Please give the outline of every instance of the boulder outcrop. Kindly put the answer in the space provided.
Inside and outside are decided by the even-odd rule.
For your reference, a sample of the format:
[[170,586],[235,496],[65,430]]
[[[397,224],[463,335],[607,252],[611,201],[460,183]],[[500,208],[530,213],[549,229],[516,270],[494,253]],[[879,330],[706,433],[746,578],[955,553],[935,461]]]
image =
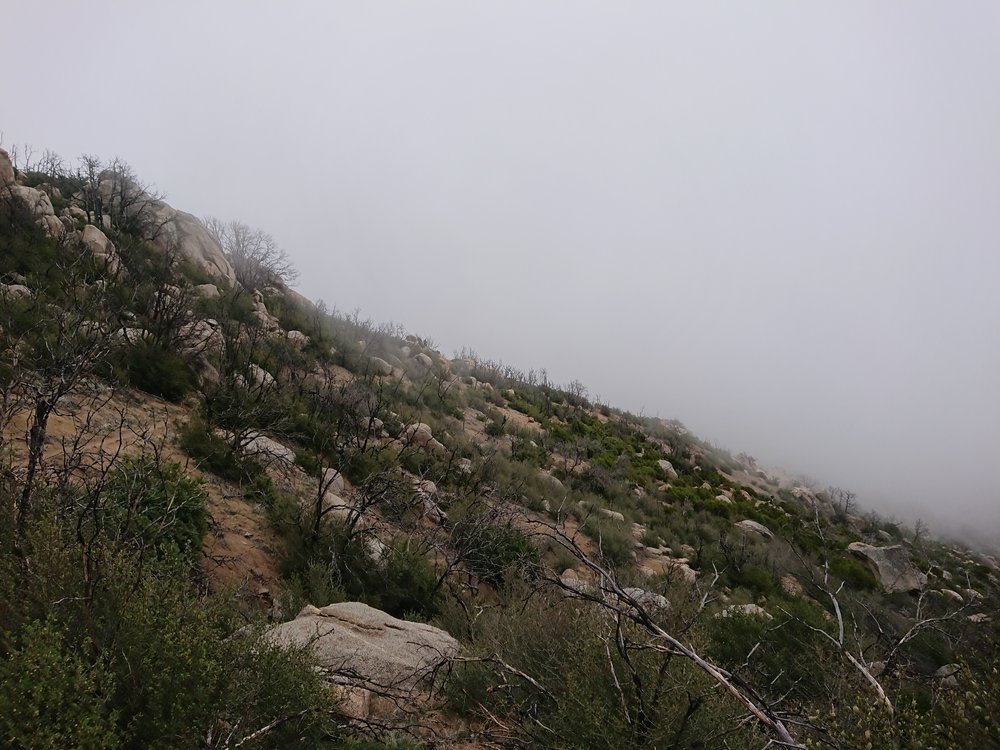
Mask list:
[[95,226],[88,224],[84,228],[80,236],[80,244],[99,261],[103,262],[113,273],[119,266],[119,257],[115,246],[102,230]]
[[273,642],[283,646],[311,648],[326,678],[336,683],[403,691],[415,689],[431,677],[436,667],[458,653],[459,643],[445,631],[427,624],[400,620],[360,602],[345,602],[318,608],[310,605],[302,609],[295,619],[272,628],[266,636]]
[[772,531],[764,525],[749,519],[745,519],[734,524],[747,532],[769,540],[774,538],[774,535]]
[[877,547],[860,542],[853,542],[848,547],[848,551],[858,558],[876,578],[884,589],[889,593],[913,591],[922,589],[927,584],[927,577],[914,566],[905,548],[900,545],[884,547]]
[[660,469],[668,479],[675,480],[678,478],[678,474],[672,465],[671,462],[661,458],[657,463]]
[[8,152],[0,147],[0,186],[15,183],[15,172]]
[[235,272],[218,241],[198,218],[186,212],[179,211],[162,201],[154,201],[149,208],[149,223],[154,229],[151,240],[158,248],[166,252],[175,252],[195,266],[212,277],[226,281],[231,284],[236,282]]

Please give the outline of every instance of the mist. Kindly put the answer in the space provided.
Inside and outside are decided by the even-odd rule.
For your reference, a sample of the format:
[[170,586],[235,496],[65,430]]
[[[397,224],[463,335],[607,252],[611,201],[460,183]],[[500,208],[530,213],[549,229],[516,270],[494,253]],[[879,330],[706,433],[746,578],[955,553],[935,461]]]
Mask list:
[[996,470],[1000,438],[1000,10],[996,3],[730,3],[455,2],[82,4],[66,2],[8,4],[3,13],[11,70],[0,85],[2,145],[29,143],[64,155],[121,156],[183,211],[242,220],[273,233],[301,270],[300,291],[333,307],[403,324],[450,354],[465,347],[525,369],[544,367],[555,381],[581,380],[594,398],[644,415],[678,418],[705,440],[858,493],[862,505],[905,519],[925,518],[935,530],[996,539],[1000,531]]

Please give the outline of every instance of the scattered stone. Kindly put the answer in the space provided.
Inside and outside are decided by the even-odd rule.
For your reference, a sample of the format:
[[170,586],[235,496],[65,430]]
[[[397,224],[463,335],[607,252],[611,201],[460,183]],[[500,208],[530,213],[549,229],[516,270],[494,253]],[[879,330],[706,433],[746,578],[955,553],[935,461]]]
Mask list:
[[715,617],[720,618],[729,618],[734,616],[755,617],[760,617],[771,621],[773,618],[769,613],[757,604],[743,604],[741,605],[730,605],[716,614]]
[[267,388],[274,385],[275,380],[272,375],[255,363],[249,364],[249,373],[250,377],[249,382],[253,387],[262,388]]
[[20,284],[0,284],[0,296],[11,298],[17,298],[26,299],[32,296],[31,290],[27,286]]
[[426,353],[420,352],[413,357],[414,361],[421,365],[423,367],[430,370],[433,366],[433,361]]
[[327,468],[323,470],[322,483],[326,490],[339,495],[344,493],[346,489],[345,481],[343,476],[338,470],[331,468]]
[[213,319],[204,319],[182,325],[178,332],[181,352],[189,356],[195,355],[222,356],[225,350],[225,338],[220,324]]
[[433,451],[444,450],[444,445],[434,438],[433,434],[430,427],[423,423],[414,423],[405,427],[402,433],[402,437],[405,442],[414,444],[426,450]]
[[560,575],[560,582],[568,589],[574,592],[585,595],[593,595],[596,591],[595,587],[589,582],[581,578],[575,569],[568,569]]
[[619,512],[609,509],[603,508],[599,510],[600,515],[613,520],[620,522],[624,522],[625,518],[623,514]]

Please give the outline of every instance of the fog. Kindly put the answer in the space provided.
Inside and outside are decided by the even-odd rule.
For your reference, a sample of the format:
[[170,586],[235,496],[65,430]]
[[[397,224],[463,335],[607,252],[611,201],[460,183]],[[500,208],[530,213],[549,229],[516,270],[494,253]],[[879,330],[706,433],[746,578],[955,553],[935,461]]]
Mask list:
[[855,491],[864,505],[905,518],[924,517],[935,528],[997,535],[1000,519],[996,478],[1000,439],[1000,5],[993,2],[803,3],[455,2],[255,3],[7,3],[2,10],[8,65],[0,90],[3,144],[30,143],[64,155],[121,156],[182,210],[242,220],[273,233],[299,266],[303,294],[429,335],[446,355],[464,346],[522,368],[545,367],[555,381],[581,380],[603,401],[648,415],[677,418],[714,443]]

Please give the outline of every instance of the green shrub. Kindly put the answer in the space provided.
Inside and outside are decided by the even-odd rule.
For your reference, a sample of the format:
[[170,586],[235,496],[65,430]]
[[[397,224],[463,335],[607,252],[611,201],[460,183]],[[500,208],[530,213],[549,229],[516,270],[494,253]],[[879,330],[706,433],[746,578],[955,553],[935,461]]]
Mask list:
[[622,523],[608,519],[600,520],[595,516],[590,516],[583,527],[584,532],[599,544],[602,557],[607,564],[613,567],[620,567],[631,562],[634,549],[634,541],[629,530],[625,528]]
[[62,750],[68,748],[91,750],[120,747],[123,739],[117,727],[117,714],[109,706],[113,683],[101,664],[90,665],[67,643],[61,629],[51,621],[31,623],[20,633],[18,646],[4,658],[0,655],[0,745],[11,750]]
[[111,474],[102,492],[106,531],[116,539],[131,539],[153,547],[161,553],[175,548],[188,559],[193,567],[201,558],[202,540],[207,530],[206,496],[198,481],[185,476],[181,467],[175,463],[162,463],[149,456],[122,459]]
[[837,557],[830,561],[830,571],[855,589],[866,590],[874,590],[878,588],[878,582],[874,576],[860,561],[846,557]]
[[470,512],[456,522],[453,531],[454,543],[461,551],[467,564],[477,577],[493,586],[499,586],[508,581],[516,574],[528,574],[538,564],[540,557],[538,551],[527,536],[510,522],[505,522],[487,518],[482,513]]
[[125,381],[130,385],[144,391],[171,401],[179,401],[195,388],[196,382],[194,373],[183,357],[176,352],[148,342],[140,342],[123,350],[121,364]]

